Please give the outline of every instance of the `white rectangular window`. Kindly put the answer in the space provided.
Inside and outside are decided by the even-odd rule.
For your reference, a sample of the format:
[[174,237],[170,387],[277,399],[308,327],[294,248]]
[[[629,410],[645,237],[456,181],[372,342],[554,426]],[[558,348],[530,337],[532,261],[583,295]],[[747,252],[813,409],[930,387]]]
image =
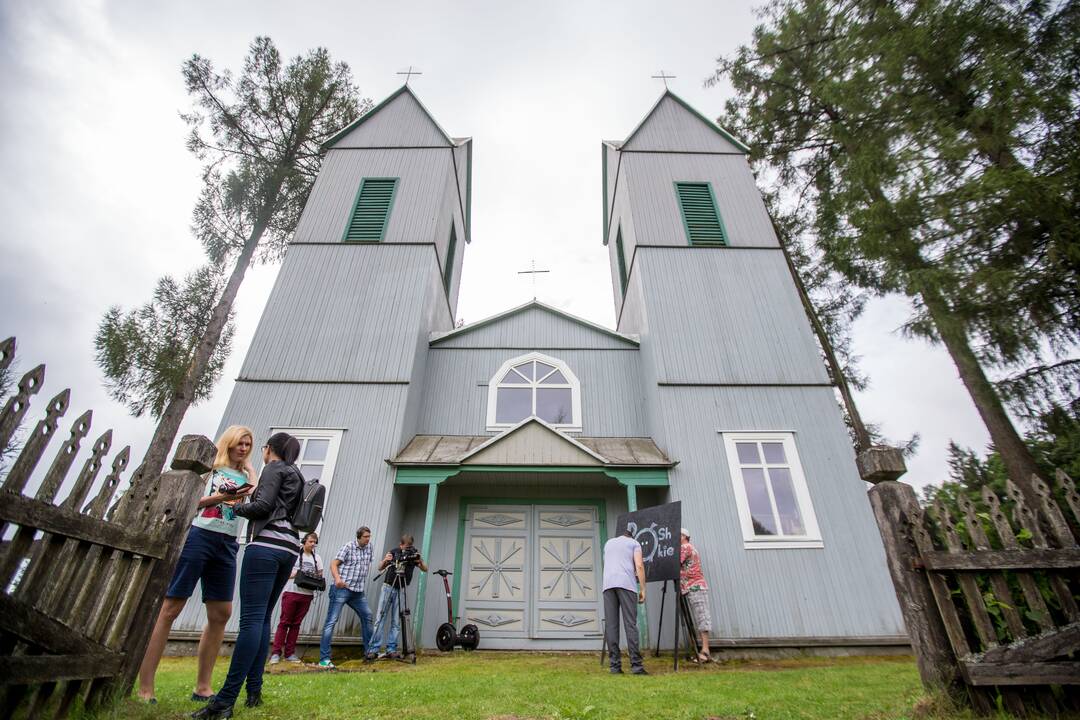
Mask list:
[[[327,498],[330,496],[335,467],[343,431],[338,429],[300,428],[275,427],[270,430],[270,434],[281,432],[289,433],[300,442],[301,448],[296,464],[307,481],[317,479],[326,488]],[[243,521],[241,537],[243,542],[246,537],[246,521]],[[320,532],[321,527],[315,530]]]
[[773,548],[821,548],[823,544],[792,433],[723,433],[723,437],[746,549]]

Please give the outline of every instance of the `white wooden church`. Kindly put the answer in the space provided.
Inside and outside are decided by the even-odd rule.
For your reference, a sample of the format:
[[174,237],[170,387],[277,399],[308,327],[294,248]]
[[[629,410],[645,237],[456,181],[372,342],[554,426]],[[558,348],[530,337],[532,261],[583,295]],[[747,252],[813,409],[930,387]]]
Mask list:
[[[248,424],[260,438],[282,429],[303,440],[302,471],[329,486],[319,551],[327,563],[362,523],[372,528],[377,557],[411,531],[432,569],[449,569],[456,613],[480,628],[483,648],[594,649],[601,647],[601,547],[622,511],[681,499],[685,526],[691,529],[710,585],[716,644],[737,647],[844,648],[901,646],[907,642],[880,540],[836,399],[749,165],[745,146],[667,90],[625,140],[602,142],[604,245],[608,248],[617,328],[606,328],[535,301],[456,328],[455,314],[465,247],[470,242],[472,139],[448,136],[406,85],[333,138],[220,425]],[[435,628],[446,619],[442,582],[432,575],[417,582],[409,595],[422,646],[433,647]],[[175,627],[177,638],[196,638],[203,619],[200,604],[192,601]],[[319,635],[327,601],[321,597],[308,615],[303,634]],[[647,602],[650,640],[656,642],[659,586]],[[344,642],[359,635],[355,617],[346,610],[337,632]],[[668,614],[661,641],[670,646],[673,622]]]

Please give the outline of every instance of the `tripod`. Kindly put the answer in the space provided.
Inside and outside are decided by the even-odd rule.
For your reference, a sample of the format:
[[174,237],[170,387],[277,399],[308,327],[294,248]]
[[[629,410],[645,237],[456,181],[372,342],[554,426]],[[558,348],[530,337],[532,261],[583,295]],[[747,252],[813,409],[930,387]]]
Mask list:
[[[392,581],[388,583],[395,593],[400,631],[400,656],[399,661],[415,664],[416,660],[415,646],[412,635],[413,631],[409,620],[411,612],[408,605],[407,588],[407,582],[404,564],[396,563],[388,566],[384,572],[376,576],[375,581],[384,576],[392,577]],[[381,644],[382,637],[371,639],[376,647]],[[375,624],[382,630],[382,624],[378,621],[382,619],[381,613]]]

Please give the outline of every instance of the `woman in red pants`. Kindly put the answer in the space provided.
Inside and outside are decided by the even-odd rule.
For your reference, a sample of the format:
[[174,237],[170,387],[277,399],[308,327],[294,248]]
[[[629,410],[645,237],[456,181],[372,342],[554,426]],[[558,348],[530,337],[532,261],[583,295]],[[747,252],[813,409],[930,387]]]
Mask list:
[[275,664],[281,661],[282,653],[286,656],[287,662],[301,663],[301,658],[297,656],[295,650],[301,624],[309,609],[314,596],[314,590],[298,587],[295,582],[296,573],[302,569],[307,572],[321,576],[323,572],[322,561],[314,551],[318,541],[317,533],[311,532],[304,536],[302,551],[297,560],[291,576],[294,580],[282,594],[280,619],[272,645],[270,664]]

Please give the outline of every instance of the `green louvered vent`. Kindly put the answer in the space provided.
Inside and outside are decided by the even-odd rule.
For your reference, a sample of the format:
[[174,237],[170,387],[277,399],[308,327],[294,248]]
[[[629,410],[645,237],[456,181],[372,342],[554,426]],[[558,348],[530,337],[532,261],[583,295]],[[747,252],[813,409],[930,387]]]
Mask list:
[[690,244],[715,244],[723,245],[727,244],[726,234],[719,216],[709,183],[697,183],[677,182],[675,184],[683,219]]
[[383,239],[396,188],[397,178],[364,178],[344,237],[344,241],[367,242],[377,242]]

